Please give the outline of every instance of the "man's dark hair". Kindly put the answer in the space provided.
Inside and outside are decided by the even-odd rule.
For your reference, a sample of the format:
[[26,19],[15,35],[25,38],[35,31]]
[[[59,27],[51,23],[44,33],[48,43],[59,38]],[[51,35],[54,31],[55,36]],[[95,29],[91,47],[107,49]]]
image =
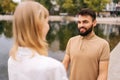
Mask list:
[[93,21],[96,19],[96,15],[95,11],[92,11],[94,10],[87,8],[85,8],[81,10],[78,14],[78,15],[82,15],[83,16],[87,15],[91,16]]

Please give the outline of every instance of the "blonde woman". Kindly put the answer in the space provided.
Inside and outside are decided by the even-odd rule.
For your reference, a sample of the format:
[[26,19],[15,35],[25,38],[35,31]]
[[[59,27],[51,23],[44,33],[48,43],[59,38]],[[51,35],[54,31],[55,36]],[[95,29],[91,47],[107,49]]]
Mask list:
[[46,8],[44,7],[40,4],[36,2],[32,1],[27,1],[19,4],[16,9],[14,14],[13,27],[13,31],[14,43],[12,48],[10,52],[10,56],[8,62],[8,66],[9,80],[67,80],[66,72],[63,65],[59,62],[51,58],[47,57],[47,46],[48,46],[46,42],[46,35],[49,29],[48,20],[49,14]]

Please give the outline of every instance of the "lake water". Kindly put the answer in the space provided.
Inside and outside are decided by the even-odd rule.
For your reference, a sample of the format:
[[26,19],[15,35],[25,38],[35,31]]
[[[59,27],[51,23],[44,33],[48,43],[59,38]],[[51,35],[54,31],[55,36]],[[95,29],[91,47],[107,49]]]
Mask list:
[[[69,38],[73,36],[78,35],[77,24],[76,22],[52,22],[48,23],[50,24],[50,29],[47,36],[48,43],[50,44],[49,47],[49,56],[50,56],[58,60],[62,61],[64,54],[66,45]],[[8,21],[0,21],[0,80],[8,80],[7,63],[7,62],[9,55],[9,51],[13,43],[12,32],[12,22]],[[110,44],[111,50],[115,47],[120,40],[120,25],[101,24],[99,24],[95,27],[95,31],[97,35],[107,40]]]

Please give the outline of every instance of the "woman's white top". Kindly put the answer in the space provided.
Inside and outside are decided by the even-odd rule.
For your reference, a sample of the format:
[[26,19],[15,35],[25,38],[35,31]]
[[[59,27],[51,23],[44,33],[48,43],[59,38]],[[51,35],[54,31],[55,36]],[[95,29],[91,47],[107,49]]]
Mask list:
[[38,54],[39,53],[35,53],[35,54],[32,58],[33,52],[28,48],[19,47],[17,53],[17,60],[12,59],[12,57],[9,58],[8,63],[8,68],[9,80],[68,80],[67,77],[66,72],[63,65],[62,64],[62,63],[52,58],[43,56]]

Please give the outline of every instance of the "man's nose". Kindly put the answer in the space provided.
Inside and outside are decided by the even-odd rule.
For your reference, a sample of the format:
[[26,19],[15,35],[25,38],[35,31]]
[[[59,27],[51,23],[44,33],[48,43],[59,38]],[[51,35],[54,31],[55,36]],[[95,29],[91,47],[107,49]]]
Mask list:
[[79,25],[78,23],[78,28],[83,27],[85,26],[83,25],[85,24],[81,23]]

